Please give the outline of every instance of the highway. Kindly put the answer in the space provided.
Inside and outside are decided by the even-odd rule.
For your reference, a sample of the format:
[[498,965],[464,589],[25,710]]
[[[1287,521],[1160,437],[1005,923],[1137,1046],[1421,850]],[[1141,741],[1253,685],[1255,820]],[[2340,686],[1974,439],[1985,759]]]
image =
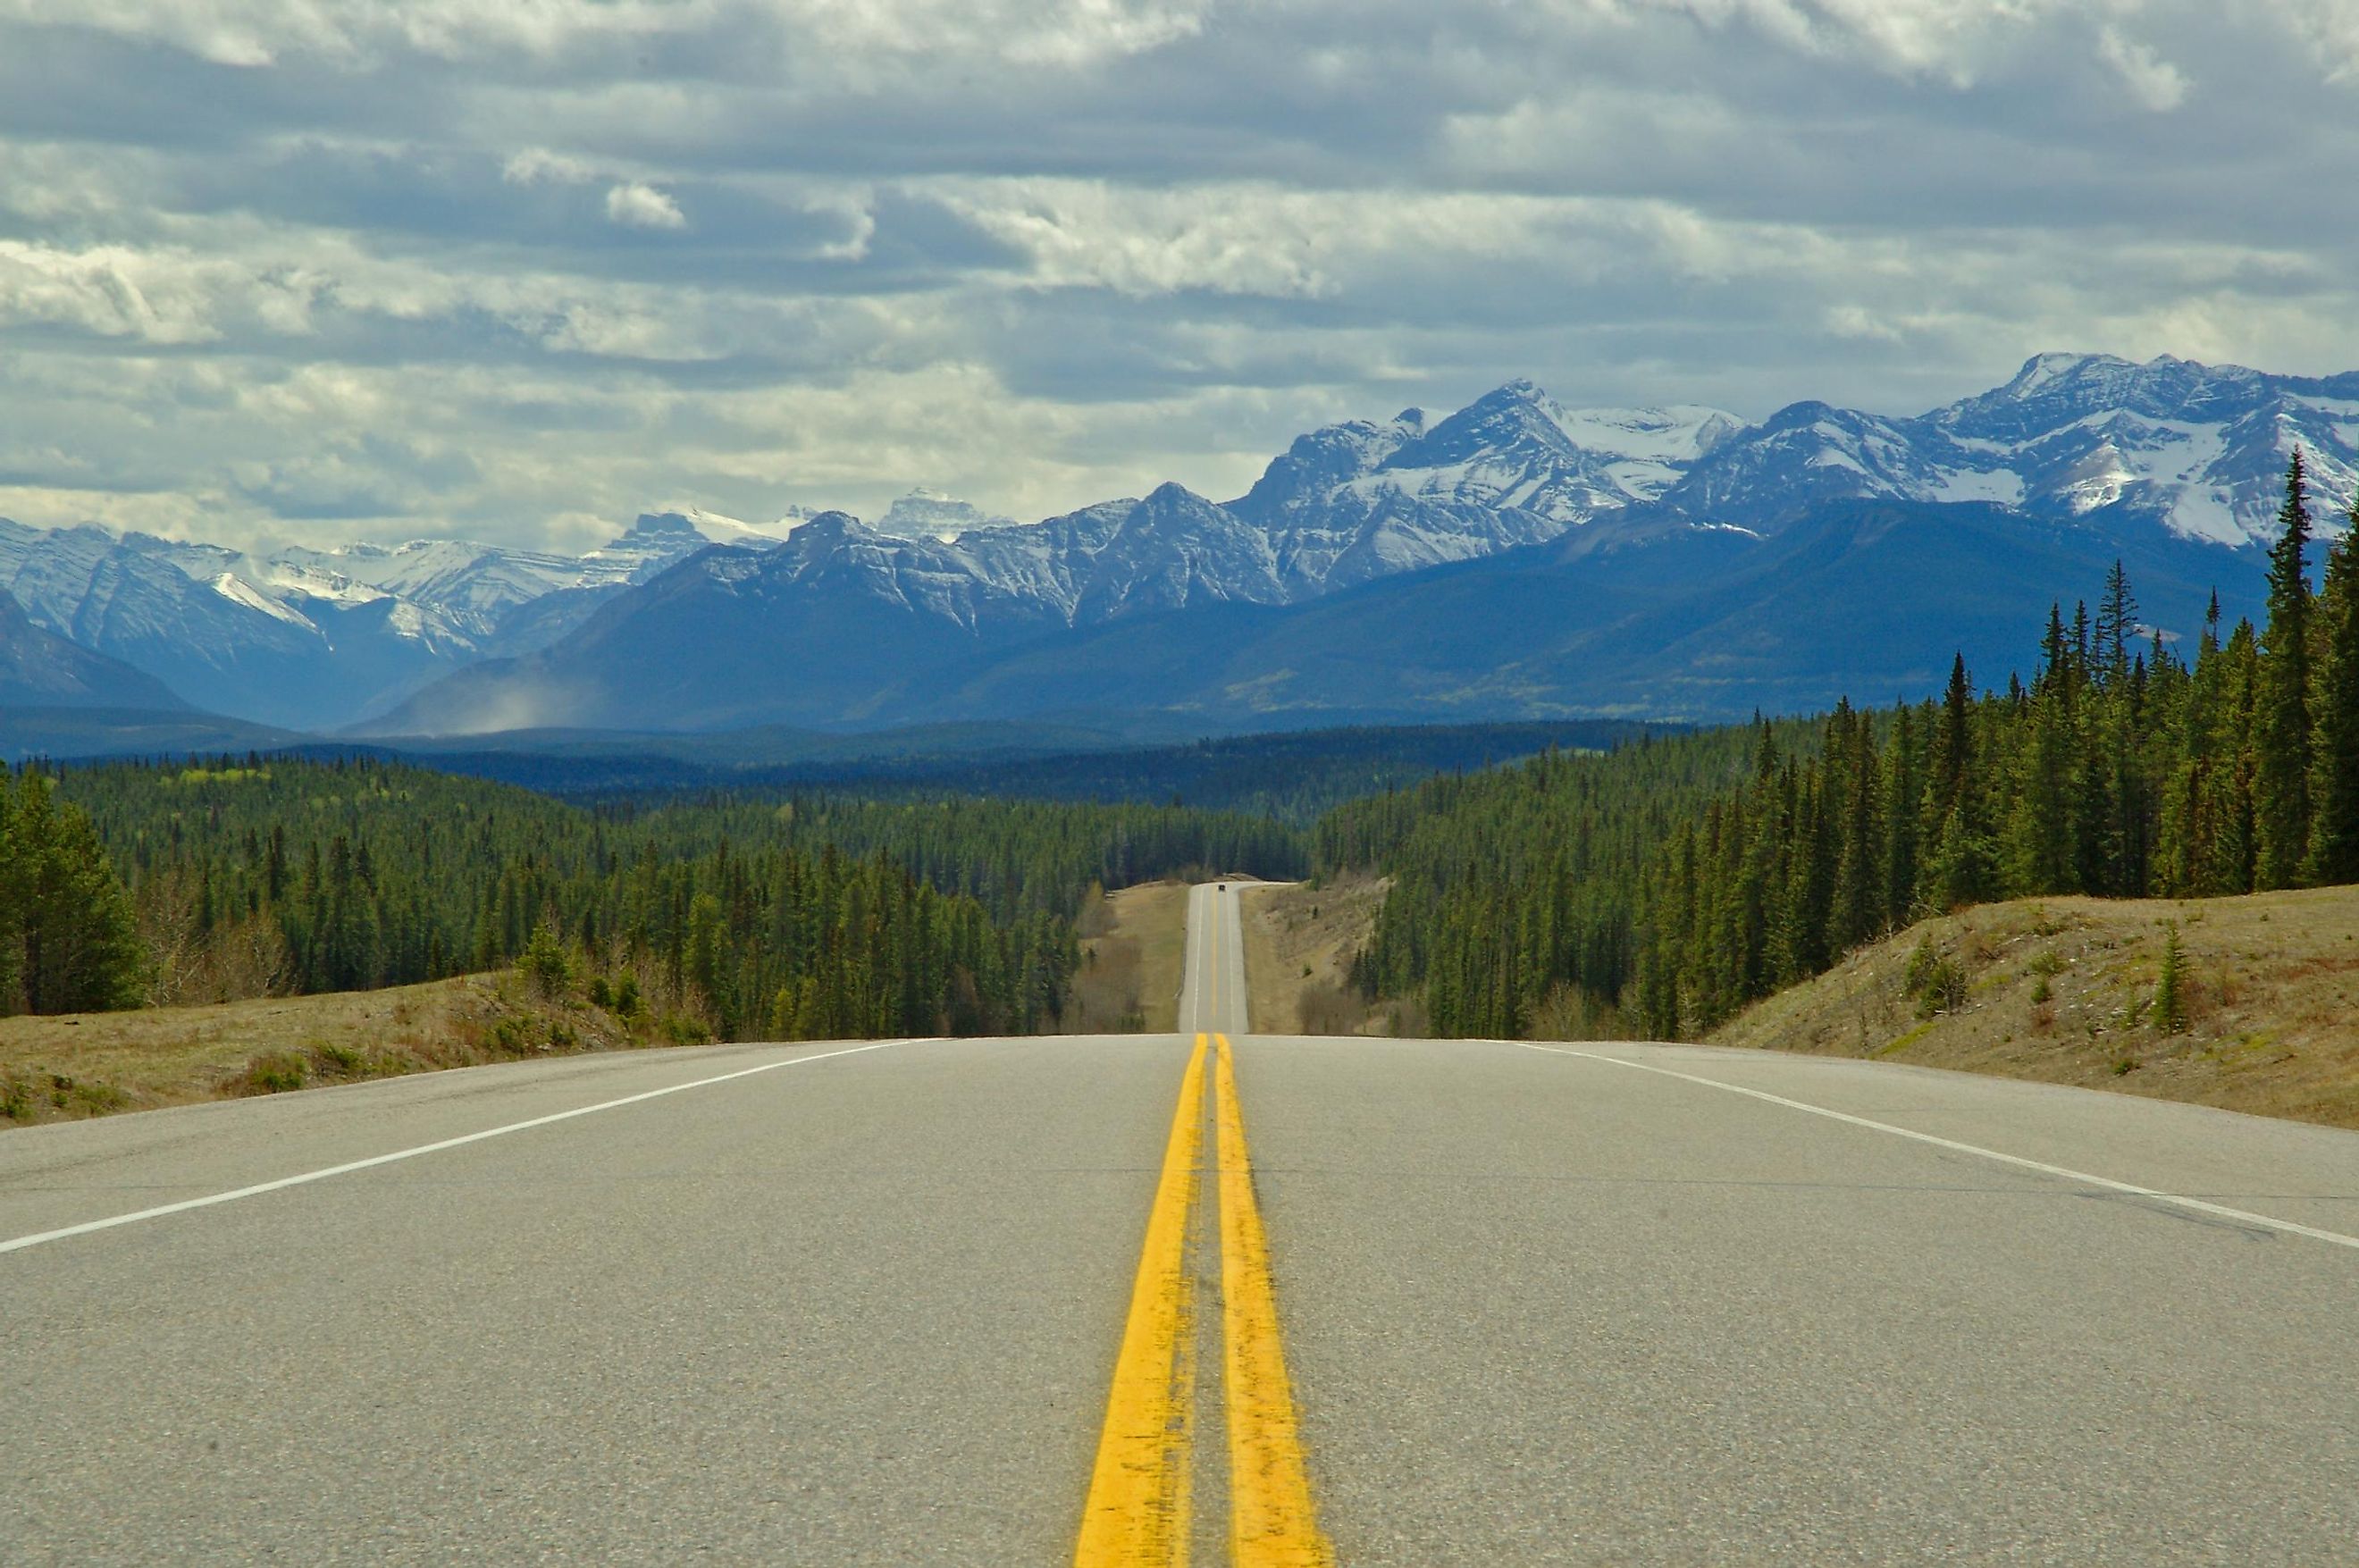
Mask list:
[[12,1131],[0,1138],[0,1563],[753,1561],[814,1564],[2328,1563],[2359,1562],[2359,1135],[2138,1099],[1871,1063],[1672,1046],[1294,1039],[1250,1033],[1234,893],[1195,892],[1179,1035],[723,1047],[569,1057]]

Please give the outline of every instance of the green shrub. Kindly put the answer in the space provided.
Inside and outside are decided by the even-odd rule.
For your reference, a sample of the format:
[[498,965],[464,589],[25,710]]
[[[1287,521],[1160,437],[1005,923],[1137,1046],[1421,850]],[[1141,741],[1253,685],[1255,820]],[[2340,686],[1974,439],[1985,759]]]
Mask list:
[[277,1051],[255,1058],[249,1065],[245,1080],[247,1092],[254,1094],[271,1094],[299,1090],[305,1086],[310,1073],[309,1064],[305,1058],[293,1052]]
[[538,994],[547,998],[558,998],[567,994],[571,985],[571,964],[552,925],[545,920],[534,929],[520,966]]
[[527,1053],[534,1049],[533,1034],[527,1020],[524,1017],[512,1015],[497,1019],[488,1030],[488,1042],[498,1052],[513,1055]]
[[311,1047],[313,1056],[321,1068],[351,1076],[366,1076],[372,1065],[366,1054],[353,1047],[334,1042],[318,1042]]
[[1927,1020],[1940,1014],[1961,1011],[1967,998],[1970,979],[1963,966],[1952,958],[1938,953],[1929,936],[1922,938],[1912,953],[1905,975],[1906,993],[1917,999],[1917,1018]]

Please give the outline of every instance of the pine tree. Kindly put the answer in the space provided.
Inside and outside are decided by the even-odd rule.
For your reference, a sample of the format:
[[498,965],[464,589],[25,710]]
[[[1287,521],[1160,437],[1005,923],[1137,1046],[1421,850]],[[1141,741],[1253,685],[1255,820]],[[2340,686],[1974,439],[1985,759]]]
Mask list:
[[2271,550],[2267,620],[2261,639],[2254,742],[2256,886],[2263,890],[2288,887],[2299,883],[2310,848],[2312,734],[2309,708],[2309,625],[2311,595],[2306,574],[2305,551],[2310,531],[2302,457],[2298,448],[2289,464],[2278,541]]
[[2096,626],[2098,663],[2107,684],[2117,685],[2127,679],[2130,672],[2130,644],[2136,629],[2137,604],[2130,590],[2123,563],[2118,558],[2107,573]]
[[2019,750],[2013,800],[2005,823],[2005,890],[2015,896],[2076,891],[2070,804],[2071,794],[2071,735],[2065,731],[2060,689],[2054,696],[2037,699],[2027,717],[2030,735]]
[[0,996],[0,1011],[19,1000],[24,1011],[44,1013],[115,1010],[140,1004],[148,965],[129,898],[85,813],[71,803],[58,801],[49,779],[29,771],[18,780],[10,829],[16,981],[14,998]]
[[2185,997],[2184,953],[2180,927],[2175,920],[2169,924],[2160,966],[2154,1008],[2155,1026],[2166,1033],[2184,1033],[2189,1026]]
[[16,787],[5,766],[0,764],[0,1017],[16,1011],[20,1006],[23,957],[23,913],[30,895],[30,852],[19,830]]
[[1881,933],[1885,927],[1883,889],[1880,884],[1884,841],[1879,786],[1881,775],[1873,732],[1863,719],[1846,724],[1846,743],[1842,761],[1846,775],[1832,908],[1830,916],[1829,948],[1838,954]]
[[1972,728],[1973,689],[1962,652],[1954,655],[1952,670],[1946,687],[1935,745],[1932,786],[1938,817],[1945,818],[1962,802],[1973,765]]
[[2359,882],[2359,498],[2354,498],[2347,528],[2328,552],[2323,588],[2318,604],[2321,660],[2315,689],[2311,833],[2307,870],[2310,881],[2334,886]]
[[1902,704],[1895,713],[1891,737],[1886,749],[1886,768],[1883,789],[1885,841],[1883,850],[1885,927],[1897,928],[1911,919],[1919,877],[1919,806],[1924,789],[1919,752],[1921,732],[1912,709]]

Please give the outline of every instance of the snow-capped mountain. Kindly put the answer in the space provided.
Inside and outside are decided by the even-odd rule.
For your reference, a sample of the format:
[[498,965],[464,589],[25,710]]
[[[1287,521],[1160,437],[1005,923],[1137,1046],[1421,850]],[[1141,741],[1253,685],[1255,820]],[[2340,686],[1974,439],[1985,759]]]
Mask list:
[[[1736,416],[1710,408],[1567,410],[1529,380],[1516,380],[1399,443],[1373,472],[1354,477],[1350,487],[1361,495],[1389,493],[1454,504],[1527,511],[1572,525],[1640,501],[1653,501],[1712,449],[1745,427]],[[1406,432],[1412,416],[1422,424],[1422,411],[1411,410],[1395,423]]]
[[1434,424],[1423,409],[1408,408],[1388,422],[1348,421],[1299,437],[1229,509],[1267,529],[1288,599],[1545,540],[1603,514],[1658,497],[1716,445],[1745,427],[1734,415],[1705,408],[1567,410],[1528,380],[1516,380]]
[[[2359,489],[2359,374],[2307,379],[2161,357],[2142,365],[2105,355],[2041,354],[2000,387],[1911,417],[1797,402],[1756,425],[1707,406],[1568,409],[1529,381],[1509,382],[1453,413],[1346,420],[1301,435],[1238,498],[1217,503],[1175,484],[1025,525],[929,489],[901,495],[876,523],[798,508],[756,524],[684,506],[654,509],[581,557],[437,539],[254,554],[87,527],[43,532],[0,522],[0,588],[16,594],[31,624],[125,661],[208,709],[291,725],[332,728],[381,712],[388,728],[489,727],[520,718],[658,727],[730,722],[752,713],[819,721],[871,715],[929,668],[1009,645],[1182,615],[1289,611],[1350,590],[1575,536],[1565,560],[1688,529],[1773,539],[1844,506],[1897,503],[1908,527],[1940,528],[1964,504],[2087,534],[2090,550],[2144,531],[2237,555],[2271,536],[2288,454],[2307,452],[2319,525],[2332,531]],[[723,635],[742,642],[723,661],[734,686],[720,707],[699,693]]]
[[988,513],[975,504],[920,486],[895,499],[874,526],[877,531],[899,537],[949,541],[962,533],[981,528],[1018,526],[1017,519]]
[[603,600],[720,541],[776,545],[793,523],[757,528],[707,513],[647,515],[611,543],[579,558],[459,540],[419,539],[391,546],[359,543],[322,550],[293,546],[261,555],[90,525],[42,531],[0,518],[0,589],[15,596],[31,625],[133,666],[202,708],[298,727],[334,727],[397,699],[422,684],[490,654],[543,647],[580,624]]
[[2163,356],[2142,365],[2103,354],[2047,354],[2031,358],[2006,386],[1906,419],[1799,402],[1718,444],[1662,498],[1689,516],[1769,528],[1815,504],[1849,498],[1992,502],[2039,517],[2073,521],[2103,515],[2151,519],[2180,537],[2234,546],[2273,539],[2288,461],[2297,445],[2304,452],[2321,526],[2333,529],[2359,490],[2359,372],[2320,379],[2285,376]]

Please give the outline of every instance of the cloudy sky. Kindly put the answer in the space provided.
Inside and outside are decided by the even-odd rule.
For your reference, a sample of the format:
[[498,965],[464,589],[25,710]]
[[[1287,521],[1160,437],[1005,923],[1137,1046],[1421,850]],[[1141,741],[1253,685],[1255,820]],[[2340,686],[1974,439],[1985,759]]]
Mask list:
[[651,504],[684,501],[762,518],[801,502],[864,511],[919,483],[1028,517],[1171,480],[1231,495],[1296,431],[1340,417],[1452,405],[1522,374],[1570,402],[1711,401],[1753,419],[1805,396],[1907,413],[1993,385],[2049,347],[2184,356],[2316,375],[2359,365],[2359,5],[2351,0],[0,0],[0,514],[44,525],[86,519],[242,543],[443,533],[583,548]]

